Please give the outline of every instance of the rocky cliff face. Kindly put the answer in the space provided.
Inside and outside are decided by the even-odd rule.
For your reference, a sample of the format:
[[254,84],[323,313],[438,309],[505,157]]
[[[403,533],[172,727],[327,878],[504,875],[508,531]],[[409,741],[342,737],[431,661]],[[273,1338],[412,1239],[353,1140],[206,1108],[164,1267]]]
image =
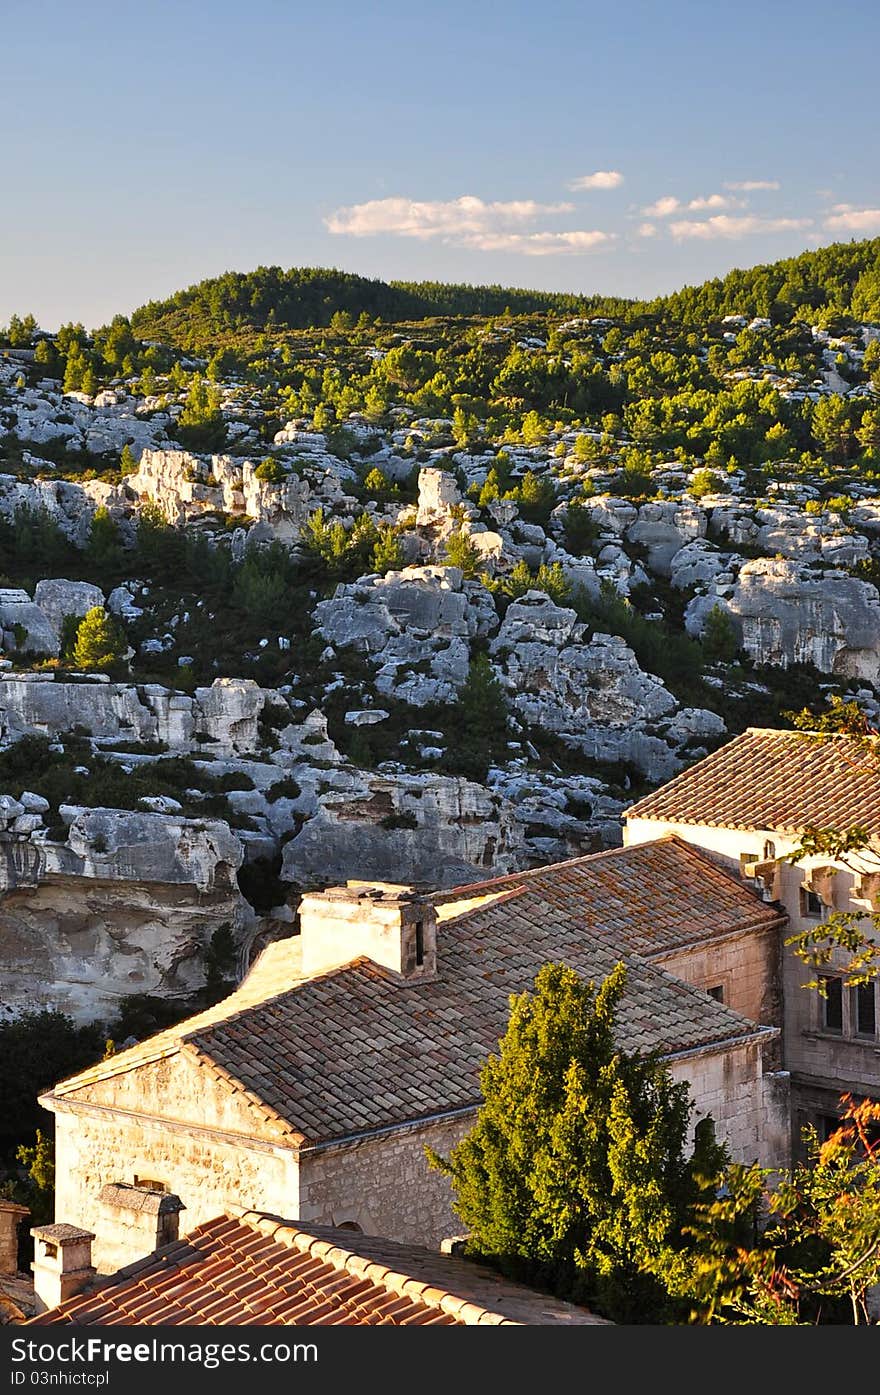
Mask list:
[[873,585],[840,571],[819,569],[784,559],[759,558],[743,563],[735,585],[715,586],[708,594],[696,597],[686,611],[686,625],[691,633],[701,633],[709,611],[717,604],[732,617],[744,649],[758,663],[783,667],[808,662],[826,674],[860,679],[876,684],[880,678],[880,596]]
[[192,696],[153,684],[135,685],[112,683],[94,675],[87,681],[55,681],[53,673],[29,672],[0,678],[0,742],[7,743],[27,734],[39,734],[54,738],[76,730],[103,741],[163,742],[175,751],[188,751],[205,743],[212,754],[223,755],[252,750],[257,746],[258,722],[268,695],[252,680],[217,679],[211,687],[198,689]]
[[350,877],[446,887],[503,873],[522,865],[525,855],[523,831],[506,801],[479,785],[458,777],[406,774],[368,776],[349,767],[322,799],[319,809],[284,849],[283,877],[304,887],[344,881]]
[[628,761],[641,767],[651,779],[667,778],[681,765],[676,749],[694,738],[713,738],[723,733],[725,724],[712,712],[692,710],[680,712],[675,698],[658,678],[641,670],[632,650],[617,636],[594,634],[591,638],[572,608],[556,606],[543,592],[532,591],[510,606],[490,650],[512,706],[530,726],[555,732],[568,743],[603,761]]
[[8,807],[0,809],[0,931],[0,1019],[41,1008],[62,1011],[82,1022],[112,1018],[126,997],[139,994],[184,1001],[205,984],[205,951],[219,926],[227,925],[241,948],[257,928],[254,915],[238,888],[236,874],[242,860],[242,846],[225,823],[107,809],[61,807],[68,829],[66,842],[51,841],[39,816],[31,816],[38,826],[22,833],[22,817]]

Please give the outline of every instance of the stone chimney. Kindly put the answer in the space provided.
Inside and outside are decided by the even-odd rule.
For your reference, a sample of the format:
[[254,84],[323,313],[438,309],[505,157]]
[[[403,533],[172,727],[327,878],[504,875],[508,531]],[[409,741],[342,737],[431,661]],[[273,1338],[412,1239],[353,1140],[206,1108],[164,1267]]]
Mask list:
[[178,1239],[180,1212],[186,1208],[178,1196],[155,1187],[120,1182],[105,1184],[98,1196],[105,1216],[98,1226],[100,1235],[96,1252],[96,1263],[102,1272],[121,1267]]
[[28,1208],[4,1199],[0,1198],[0,1275],[15,1275],[18,1271],[18,1226],[30,1213]]
[[303,974],[315,975],[364,955],[410,981],[435,978],[437,967],[436,940],[437,917],[433,903],[410,887],[383,883],[355,883],[304,895],[299,906]]
[[35,1242],[35,1256],[32,1266],[37,1312],[43,1312],[56,1306],[89,1286],[96,1272],[91,1263],[91,1250],[94,1233],[69,1224],[51,1224],[32,1228],[30,1233]]

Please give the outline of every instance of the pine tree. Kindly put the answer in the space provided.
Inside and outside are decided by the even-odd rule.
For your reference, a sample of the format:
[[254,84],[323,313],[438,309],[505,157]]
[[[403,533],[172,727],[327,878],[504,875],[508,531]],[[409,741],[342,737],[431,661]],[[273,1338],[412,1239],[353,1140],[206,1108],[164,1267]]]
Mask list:
[[457,739],[453,758],[456,770],[472,779],[484,782],[491,760],[504,756],[507,737],[507,706],[503,688],[494,673],[487,657],[482,653],[471,661],[467,679],[459,694],[456,723]]
[[123,476],[131,475],[138,471],[138,464],[135,459],[129,444],[125,444],[121,453],[120,460],[120,471]]
[[735,657],[739,647],[734,626],[729,613],[716,603],[707,615],[701,639],[705,656],[709,662],[731,662]]
[[626,983],[626,968],[620,962],[600,986],[585,982],[572,967],[547,963],[538,973],[533,991],[512,998],[508,1030],[481,1070],[482,1105],[473,1128],[445,1160],[429,1152],[430,1163],[451,1175],[455,1209],[470,1230],[469,1252],[492,1260],[503,1272],[589,1303],[616,1322],[672,1321],[675,1308],[662,1278],[671,1258],[687,1248],[682,1229],[709,1193],[697,1178],[716,1178],[726,1156],[703,1121],[692,1157],[686,1155],[689,1109],[686,1083],[675,1084],[658,1060],[621,1051],[615,1043],[615,1018]]
[[93,517],[86,551],[90,560],[101,571],[113,570],[119,564],[121,557],[121,547],[118,527],[106,507],[97,508]]
[[373,549],[372,560],[373,570],[383,576],[389,572],[399,570],[404,564],[403,549],[393,525],[381,525],[379,529],[379,537]]
[[73,652],[73,659],[78,669],[95,670],[108,668],[119,660],[124,648],[124,639],[116,623],[102,606],[91,608],[80,623]]
[[206,451],[220,449],[225,441],[226,432],[221,410],[219,391],[203,379],[196,376],[190,385],[185,403],[178,420],[178,436],[182,443],[191,449]]
[[467,534],[460,531],[450,534],[445,543],[445,563],[450,566],[458,567],[462,572],[464,579],[473,579],[477,574],[481,558],[479,552]]

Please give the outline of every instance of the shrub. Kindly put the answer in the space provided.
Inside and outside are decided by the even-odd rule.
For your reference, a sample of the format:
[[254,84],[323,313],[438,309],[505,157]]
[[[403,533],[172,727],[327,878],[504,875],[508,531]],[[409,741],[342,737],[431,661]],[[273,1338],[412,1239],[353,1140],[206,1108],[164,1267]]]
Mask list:
[[280,461],[271,457],[265,457],[254,472],[256,478],[264,482],[275,484],[281,484],[287,477],[287,473]]
[[120,659],[125,647],[125,639],[116,623],[103,607],[97,606],[89,610],[79,625],[73,652],[73,660],[77,667],[92,670],[109,668]]

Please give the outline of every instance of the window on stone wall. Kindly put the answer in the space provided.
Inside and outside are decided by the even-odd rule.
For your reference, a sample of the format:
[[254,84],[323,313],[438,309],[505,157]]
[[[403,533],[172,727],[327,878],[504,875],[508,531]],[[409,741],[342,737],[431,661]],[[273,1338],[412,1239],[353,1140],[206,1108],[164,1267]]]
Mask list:
[[830,1137],[840,1126],[840,1120],[838,1116],[834,1115],[823,1114],[818,1116],[817,1129],[821,1142],[826,1143]]
[[723,985],[717,985],[707,988],[707,992],[711,998],[720,1003],[724,1003],[724,990]]
[[743,878],[747,876],[746,868],[747,864],[753,864],[759,860],[758,852],[754,851],[740,852],[739,859],[740,874]]
[[854,1032],[856,1036],[875,1040],[877,1019],[876,1008],[876,987],[874,982],[855,986],[851,990],[851,1010]]
[[774,841],[765,839],[763,853],[764,860],[771,860],[775,858],[776,854],[776,846]]
[[415,922],[415,961],[417,966],[422,966],[424,963],[425,951],[424,938],[424,922],[420,919]]
[[842,980],[836,976],[822,975],[822,981],[825,987],[825,996],[820,998],[822,1017],[822,1025],[826,1031],[841,1034],[843,1030],[843,1001]]
[[135,1173],[133,1185],[146,1190],[161,1193],[166,1193],[169,1189],[164,1182],[154,1179],[139,1176]]
[[809,888],[801,887],[801,913],[805,918],[822,920],[824,912],[824,904],[818,894]]

